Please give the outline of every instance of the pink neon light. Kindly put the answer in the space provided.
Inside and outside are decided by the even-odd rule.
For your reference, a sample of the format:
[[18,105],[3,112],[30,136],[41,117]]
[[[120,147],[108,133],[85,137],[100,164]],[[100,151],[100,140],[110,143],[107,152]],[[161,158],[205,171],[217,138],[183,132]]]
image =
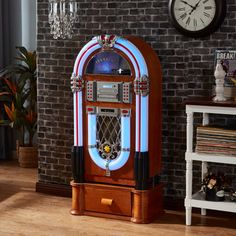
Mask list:
[[[139,121],[137,125],[138,125],[138,151],[140,151],[141,135],[141,95],[139,95],[139,108],[138,106],[139,113],[138,115],[139,119],[138,119]],[[79,127],[78,122],[79,118],[78,113],[77,107],[78,109],[78,95],[76,92],[76,144],[78,147],[79,141],[79,136],[78,131]],[[79,60],[76,66],[76,76],[78,76],[78,73],[79,65],[83,57],[87,52],[90,49],[98,44],[99,43],[95,43],[91,45],[83,52],[83,53],[79,59]],[[138,63],[137,60],[132,52],[126,47],[119,43],[115,43],[118,45],[122,47],[129,52],[135,62],[136,65],[138,69],[138,77],[140,77],[140,68]]]
[[[138,116],[139,117],[138,120],[139,120],[138,125],[138,151],[140,151],[141,137],[141,95],[139,95],[139,104],[138,111],[139,109]],[[135,62],[138,69],[138,77],[140,77],[140,70],[139,65],[133,53],[126,47],[119,43],[115,43],[118,45],[126,49],[131,55]]]
[[139,115],[138,113],[139,118],[138,131],[138,151],[140,151],[141,139],[141,97],[139,94]]
[[75,108],[76,116],[76,146],[78,146],[79,142],[78,127],[78,118],[79,120],[78,113],[78,92],[76,92],[76,110]]
[[88,50],[97,45],[99,43],[95,43],[91,45],[90,45],[83,53],[79,59],[79,60],[76,67],[76,75],[78,75],[78,70],[80,62],[85,54],[86,54]]
[[[78,111],[79,113],[79,108],[78,106],[79,102],[78,93],[76,93],[76,110],[75,108],[76,116],[76,146],[79,146],[79,116]],[[76,76],[78,76],[78,71],[79,65],[83,57],[89,49],[93,47],[99,43],[95,43],[91,45],[83,52],[83,53],[79,59],[79,60],[76,66]],[[82,117],[81,118],[82,120]]]

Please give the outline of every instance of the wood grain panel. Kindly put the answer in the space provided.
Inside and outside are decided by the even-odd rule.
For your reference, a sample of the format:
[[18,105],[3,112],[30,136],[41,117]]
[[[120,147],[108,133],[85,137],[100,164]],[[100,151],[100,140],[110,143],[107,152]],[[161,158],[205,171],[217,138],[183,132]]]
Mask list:
[[[112,214],[119,215],[131,216],[131,190],[128,188],[116,187],[116,188],[108,186],[84,185],[84,207],[85,211],[90,211],[104,213],[108,213]],[[108,199],[112,200],[112,204],[110,205],[106,205],[102,203],[102,199]]]

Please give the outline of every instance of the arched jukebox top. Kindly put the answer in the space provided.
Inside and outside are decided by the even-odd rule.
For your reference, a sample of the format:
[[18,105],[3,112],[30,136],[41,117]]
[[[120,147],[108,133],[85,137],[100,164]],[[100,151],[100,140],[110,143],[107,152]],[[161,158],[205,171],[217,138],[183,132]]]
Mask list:
[[73,177],[80,182],[99,182],[116,184],[137,185],[137,179],[142,178],[141,182],[148,181],[153,177],[157,175],[160,170],[161,144],[161,72],[160,63],[155,53],[150,46],[140,39],[135,37],[124,38],[113,35],[101,35],[94,38],[85,45],[79,53],[76,59],[71,80],[71,88],[73,93],[74,109],[74,150],[77,154],[73,154],[74,158],[77,159],[77,167],[73,167],[73,172],[80,172]]

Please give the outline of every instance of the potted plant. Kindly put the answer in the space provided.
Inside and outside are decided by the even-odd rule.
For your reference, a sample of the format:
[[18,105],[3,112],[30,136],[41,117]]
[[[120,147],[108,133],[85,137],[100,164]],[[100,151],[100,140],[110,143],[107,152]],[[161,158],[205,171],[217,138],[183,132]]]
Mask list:
[[37,87],[36,64],[36,52],[27,51],[27,49],[23,47],[17,47],[18,55],[16,64],[9,65],[0,72],[0,79],[1,83],[0,92],[0,100],[6,114],[5,115],[6,119],[0,121],[0,125],[9,125],[17,131],[18,142],[19,144],[17,150],[19,162],[20,166],[25,167],[36,167],[38,162],[37,159],[37,148],[34,146],[33,139],[36,132],[37,118]]

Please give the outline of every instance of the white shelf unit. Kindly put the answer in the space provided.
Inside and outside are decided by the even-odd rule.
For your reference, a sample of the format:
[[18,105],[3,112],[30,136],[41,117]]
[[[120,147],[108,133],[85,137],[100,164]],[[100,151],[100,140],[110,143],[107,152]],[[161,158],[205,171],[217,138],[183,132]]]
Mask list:
[[192,192],[193,162],[194,161],[198,161],[202,162],[202,179],[207,170],[207,162],[221,163],[233,165],[236,165],[236,157],[232,156],[201,154],[193,152],[193,119],[194,113],[203,113],[202,125],[209,125],[209,114],[215,114],[236,115],[236,102],[228,102],[226,107],[224,103],[212,104],[210,101],[209,106],[206,102],[202,102],[203,104],[195,102],[195,104],[187,103],[186,107],[187,119],[187,148],[185,156],[186,164],[186,195],[185,199],[186,217],[186,225],[191,225],[192,211],[192,207],[201,208],[201,214],[206,216],[206,209],[216,210],[223,211],[232,212],[236,213],[236,203],[227,201],[208,201],[204,200],[204,196],[201,191],[194,194]]

